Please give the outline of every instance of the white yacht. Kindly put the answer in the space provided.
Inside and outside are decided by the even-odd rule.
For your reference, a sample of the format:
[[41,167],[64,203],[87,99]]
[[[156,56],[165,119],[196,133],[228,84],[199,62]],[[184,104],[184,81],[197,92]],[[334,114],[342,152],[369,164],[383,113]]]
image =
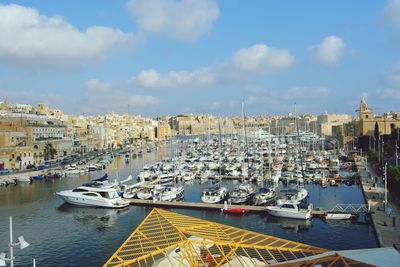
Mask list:
[[28,184],[32,182],[33,181],[29,178],[31,177],[23,176],[18,176],[15,180],[17,184]]
[[153,198],[153,187],[142,187],[136,193],[138,198],[144,200],[149,200]]
[[308,192],[305,188],[301,188],[297,189],[295,188],[291,188],[293,189],[285,189],[280,191],[279,193],[284,199],[289,200],[295,203],[299,203],[308,197]]
[[206,188],[202,193],[201,200],[206,203],[219,203],[225,200],[228,195],[228,191],[226,187],[209,187],[211,188]]
[[191,181],[195,178],[194,177],[193,173],[189,172],[185,172],[183,175],[184,182],[185,181]]
[[183,199],[184,195],[184,187],[182,186],[178,187],[172,186],[164,186],[157,188],[158,189],[153,192],[153,199],[161,201],[172,201],[179,200]]
[[267,206],[266,209],[269,214],[274,216],[288,218],[299,219],[303,219],[307,220],[311,218],[312,214],[312,204],[308,205],[307,209],[305,209],[301,208],[299,204],[291,201],[278,201],[277,205],[273,206]]
[[111,187],[96,187],[80,186],[75,189],[71,190],[66,190],[55,193],[66,202],[71,204],[83,206],[105,207],[108,208],[122,208],[128,206],[129,202],[122,199],[118,194],[115,188]]
[[258,193],[255,195],[254,200],[255,205],[265,205],[269,202],[274,198],[276,194],[274,190],[271,188],[264,187],[260,188]]
[[65,169],[65,173],[67,176],[72,175],[76,175],[80,174],[80,170],[78,168],[71,166],[70,166]]
[[239,187],[239,188],[234,190],[229,193],[229,198],[232,203],[237,204],[243,204],[248,202],[253,198],[254,194],[254,189],[250,184],[246,183],[242,183]]

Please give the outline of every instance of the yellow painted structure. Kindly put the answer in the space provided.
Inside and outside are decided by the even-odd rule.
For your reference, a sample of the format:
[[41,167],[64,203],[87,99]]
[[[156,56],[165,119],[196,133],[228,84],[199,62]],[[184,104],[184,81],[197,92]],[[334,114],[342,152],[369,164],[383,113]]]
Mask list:
[[318,256],[313,259],[309,259],[299,260],[298,261],[278,264],[271,265],[273,266],[280,267],[301,267],[324,266],[333,266],[356,267],[376,267],[376,266],[355,260],[345,257],[342,256],[336,253],[336,254],[318,257]]
[[154,208],[150,213],[131,235],[103,266],[233,266],[262,266],[286,262],[324,253],[325,249],[249,231],[172,212],[160,209]]

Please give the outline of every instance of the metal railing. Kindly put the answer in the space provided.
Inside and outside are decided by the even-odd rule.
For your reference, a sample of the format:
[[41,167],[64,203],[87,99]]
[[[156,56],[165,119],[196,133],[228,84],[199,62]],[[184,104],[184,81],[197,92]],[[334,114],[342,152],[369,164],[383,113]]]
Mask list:
[[334,212],[351,213],[364,213],[369,212],[369,208],[367,204],[336,204],[330,211]]

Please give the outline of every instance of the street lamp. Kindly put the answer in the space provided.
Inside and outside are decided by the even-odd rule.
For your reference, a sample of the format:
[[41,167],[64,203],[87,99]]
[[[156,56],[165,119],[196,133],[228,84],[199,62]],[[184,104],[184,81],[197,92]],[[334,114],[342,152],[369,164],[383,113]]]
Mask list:
[[8,261],[10,262],[10,266],[13,267],[15,258],[13,254],[13,251],[14,247],[18,247],[22,250],[29,246],[30,245],[29,243],[25,241],[23,236],[18,237],[18,242],[13,243],[13,237],[12,222],[12,218],[10,215],[10,243],[8,244],[9,248],[9,257],[7,258],[5,253],[1,252],[0,255],[0,266],[6,266],[6,262]]
[[384,209],[386,212],[388,207],[387,192],[387,162],[385,162],[384,171],[384,183],[385,181],[384,188]]

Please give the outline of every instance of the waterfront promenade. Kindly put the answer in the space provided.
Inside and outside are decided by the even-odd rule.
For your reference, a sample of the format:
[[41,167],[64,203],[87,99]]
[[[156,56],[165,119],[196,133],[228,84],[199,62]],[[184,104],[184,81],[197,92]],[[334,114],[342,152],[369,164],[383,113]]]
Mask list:
[[[356,162],[361,179],[362,186],[367,203],[369,203],[371,215],[374,227],[375,228],[379,244],[382,247],[389,247],[393,246],[398,250],[400,250],[400,207],[396,202],[391,200],[388,192],[388,212],[384,211],[384,180],[378,175],[375,172],[370,166],[365,167],[365,158],[358,158]],[[375,180],[377,182],[374,187]]]

